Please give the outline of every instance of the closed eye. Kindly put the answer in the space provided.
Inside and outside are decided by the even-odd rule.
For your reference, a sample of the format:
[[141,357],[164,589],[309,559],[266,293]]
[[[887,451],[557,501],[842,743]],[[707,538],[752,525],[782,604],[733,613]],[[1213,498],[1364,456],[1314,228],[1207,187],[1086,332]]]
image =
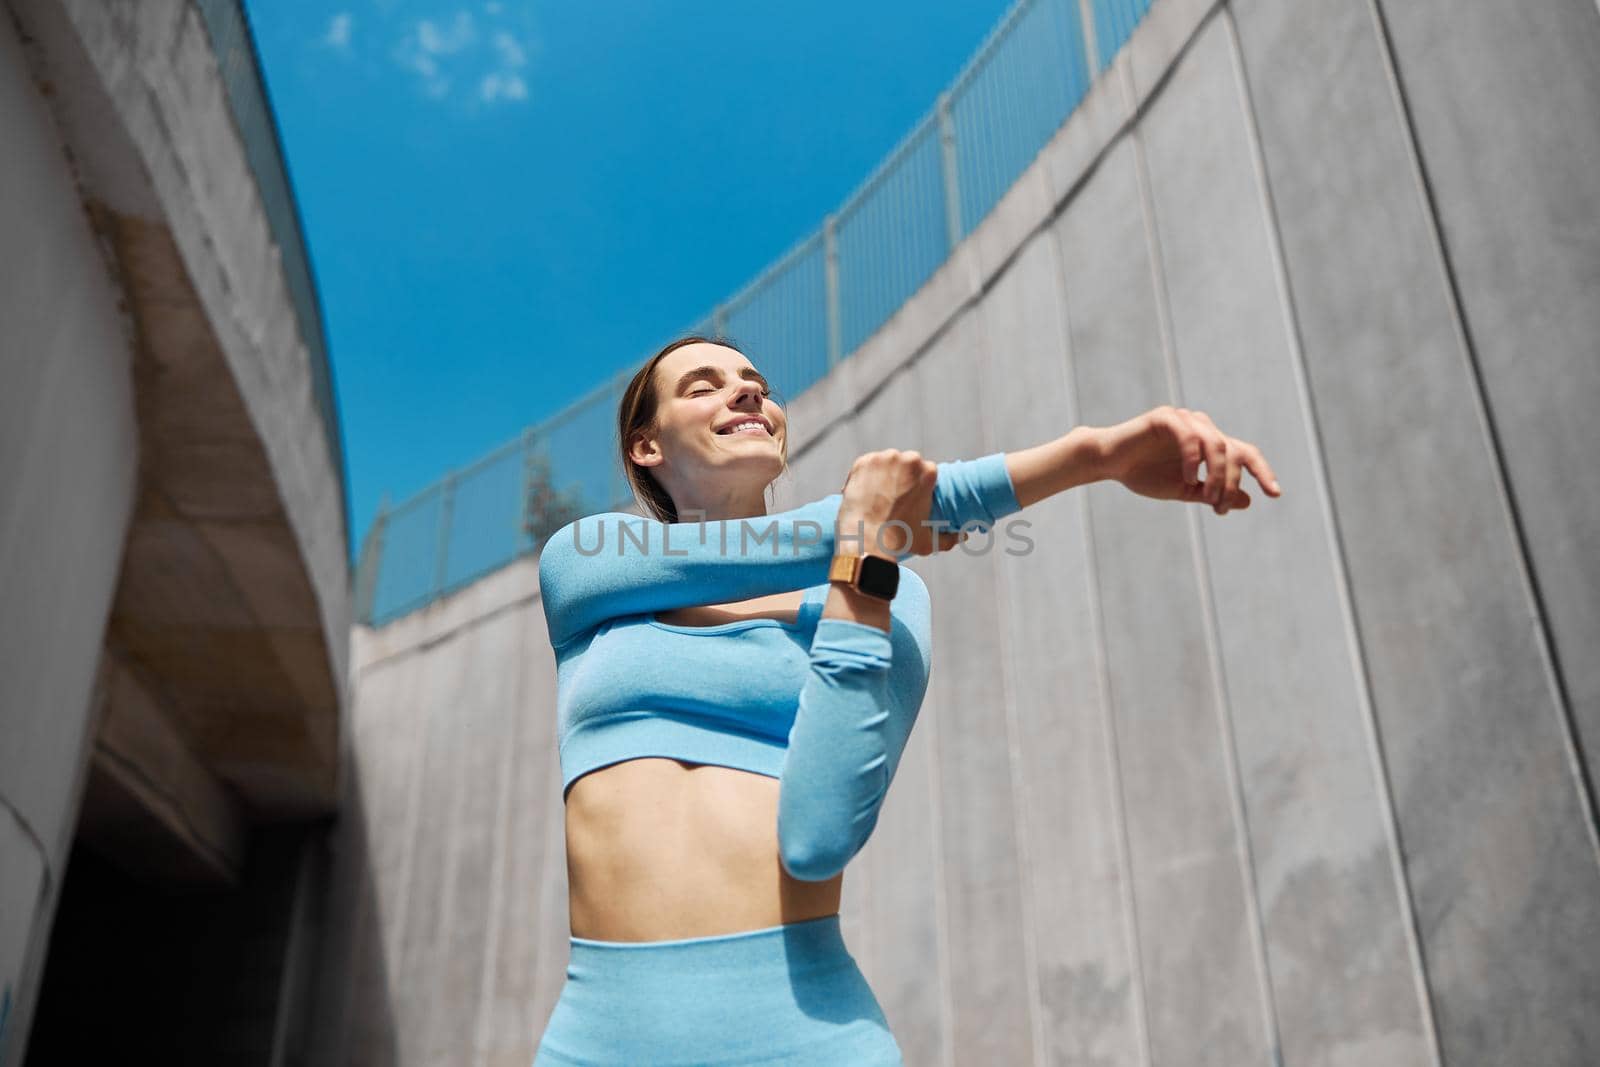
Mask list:
[[[702,388],[691,391],[688,395],[692,397],[714,392],[715,390],[707,388]],[[763,398],[770,398],[771,394],[770,389],[764,389],[760,392]]]

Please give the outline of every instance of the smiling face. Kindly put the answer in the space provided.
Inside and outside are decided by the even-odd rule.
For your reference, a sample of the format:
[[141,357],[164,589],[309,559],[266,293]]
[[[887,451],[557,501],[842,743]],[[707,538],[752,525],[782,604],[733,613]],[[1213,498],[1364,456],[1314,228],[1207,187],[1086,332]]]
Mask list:
[[767,382],[741,352],[725,345],[700,341],[674,349],[657,363],[653,375],[657,399],[655,431],[636,438],[629,451],[633,462],[648,469],[680,508],[717,508],[757,499],[785,467],[786,417],[782,407],[771,399]]

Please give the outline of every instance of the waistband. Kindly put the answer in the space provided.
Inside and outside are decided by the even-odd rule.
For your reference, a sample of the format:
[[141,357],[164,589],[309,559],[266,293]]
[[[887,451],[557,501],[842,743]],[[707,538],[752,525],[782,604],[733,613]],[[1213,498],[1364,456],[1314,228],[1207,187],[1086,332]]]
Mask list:
[[604,976],[608,982],[634,979],[646,984],[683,979],[687,973],[703,979],[735,979],[779,968],[795,974],[854,966],[842,936],[839,914],[745,931],[694,938],[636,942],[605,941],[571,936],[570,943],[569,978]]

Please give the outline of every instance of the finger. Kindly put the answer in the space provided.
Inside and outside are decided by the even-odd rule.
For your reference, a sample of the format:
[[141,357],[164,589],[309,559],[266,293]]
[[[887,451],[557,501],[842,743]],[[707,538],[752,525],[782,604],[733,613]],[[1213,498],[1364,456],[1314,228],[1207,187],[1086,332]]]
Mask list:
[[1227,471],[1227,449],[1224,437],[1216,430],[1209,430],[1203,434],[1206,450],[1207,477],[1205,484],[1206,491],[1205,500],[1214,505],[1221,501],[1223,488]]
[[1186,411],[1175,409],[1171,427],[1177,436],[1182,464],[1182,477],[1186,496],[1190,487],[1200,483],[1199,468],[1204,455],[1204,449],[1201,440]]
[[1258,448],[1254,445],[1247,442],[1241,442],[1243,449],[1242,461],[1266,492],[1273,496],[1281,495],[1281,488],[1272,469]]
[[[1239,452],[1239,461],[1250,471],[1266,492],[1274,496],[1281,495],[1281,488],[1273,471],[1258,447],[1252,443],[1238,438],[1230,438],[1231,443]],[[1197,419],[1214,428],[1215,424],[1205,412],[1198,411],[1193,413]]]
[[1238,492],[1242,474],[1241,454],[1236,442],[1230,440],[1227,458],[1222,499],[1219,514],[1224,515],[1232,508],[1234,499]]
[[1226,440],[1205,411],[1190,409],[1189,414],[1200,435],[1205,450],[1206,472],[1204,500],[1215,508],[1222,500],[1222,489],[1226,473]]

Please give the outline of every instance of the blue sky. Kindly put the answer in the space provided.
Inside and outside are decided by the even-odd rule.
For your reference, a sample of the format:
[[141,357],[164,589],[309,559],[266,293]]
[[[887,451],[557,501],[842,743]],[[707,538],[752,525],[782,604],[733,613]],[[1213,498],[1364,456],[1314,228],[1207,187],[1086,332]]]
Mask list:
[[468,5],[365,0],[318,4],[247,0],[321,295],[347,454],[352,552],[370,525],[383,491],[400,500],[518,434],[697,320],[822,222],[927,110],[1009,6],[1009,0],[768,3],[479,3]]

